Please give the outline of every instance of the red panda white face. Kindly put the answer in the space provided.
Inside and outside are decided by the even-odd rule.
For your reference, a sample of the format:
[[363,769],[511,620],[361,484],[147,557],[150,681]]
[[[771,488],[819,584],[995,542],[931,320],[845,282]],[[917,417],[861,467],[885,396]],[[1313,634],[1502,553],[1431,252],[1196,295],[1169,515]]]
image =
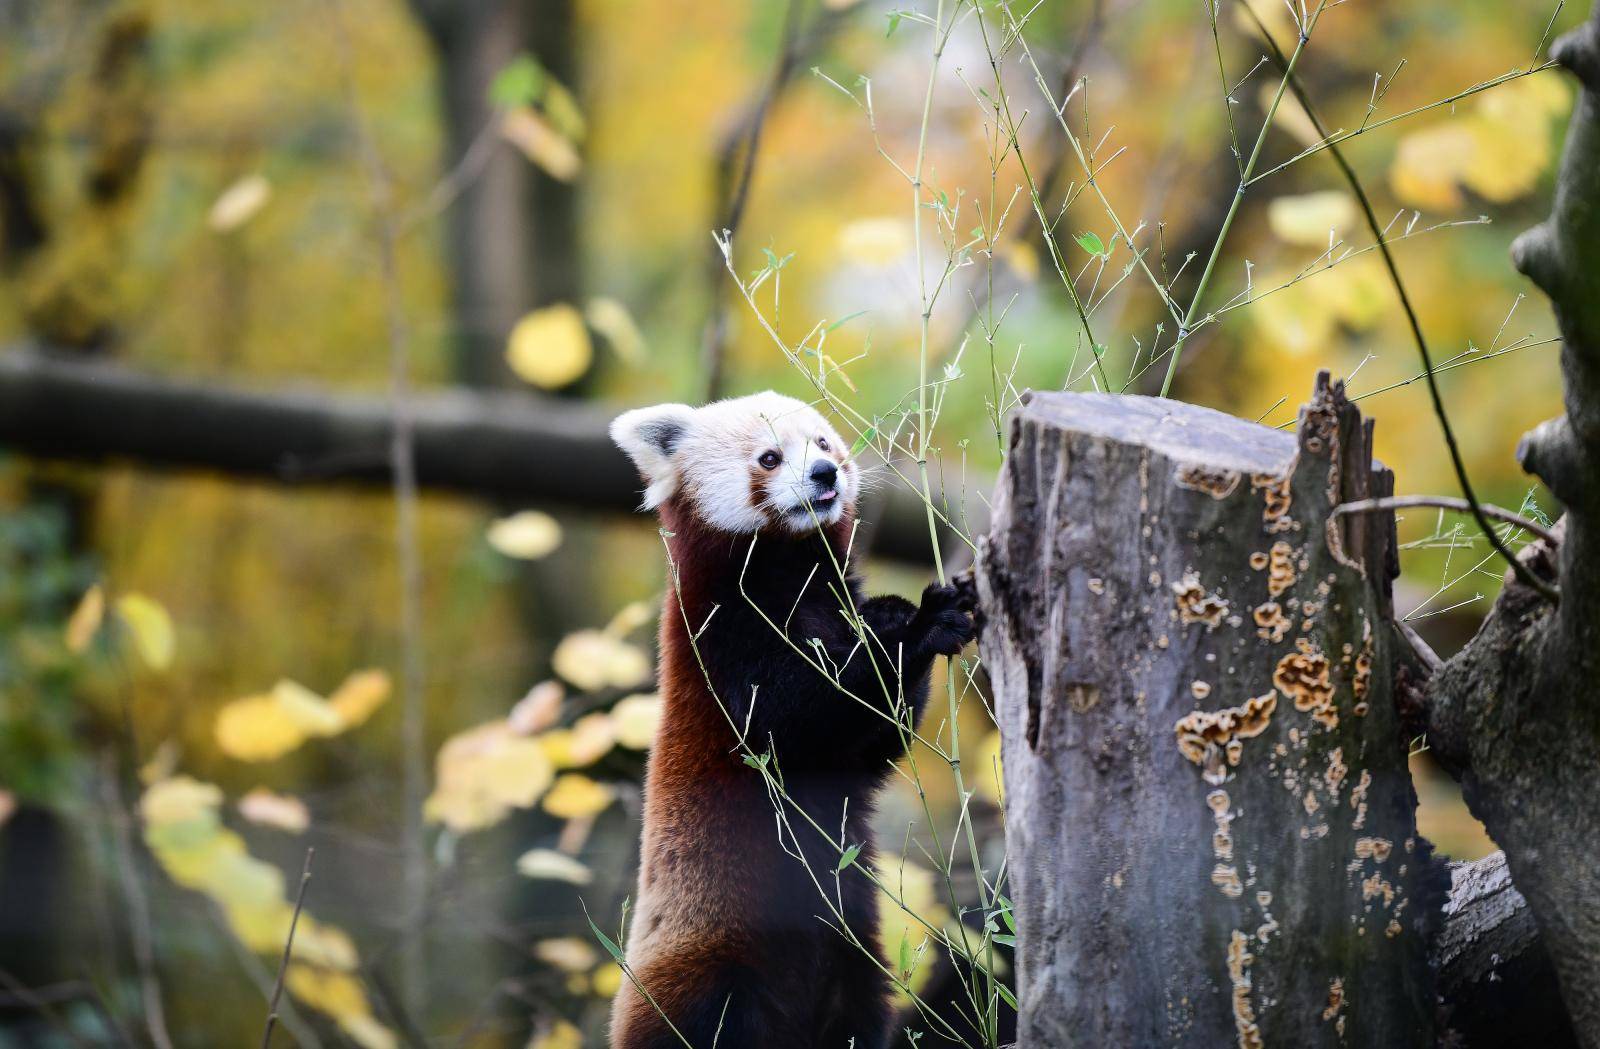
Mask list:
[[679,493],[705,523],[721,531],[743,535],[771,528],[802,535],[835,523],[857,502],[860,482],[859,466],[848,456],[848,445],[818,412],[803,402],[770,391],[693,408],[680,404],[665,404],[623,413],[611,426],[612,439],[632,458],[646,481],[644,508],[653,508]]

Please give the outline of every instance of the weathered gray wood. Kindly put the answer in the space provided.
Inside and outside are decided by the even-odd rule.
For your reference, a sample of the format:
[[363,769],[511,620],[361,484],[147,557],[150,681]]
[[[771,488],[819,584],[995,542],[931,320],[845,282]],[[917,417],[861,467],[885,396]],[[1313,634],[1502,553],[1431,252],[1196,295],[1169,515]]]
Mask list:
[[1442,880],[1414,826],[1414,798],[1394,709],[1389,585],[1394,571],[1391,515],[1345,516],[1331,534],[1325,526],[1332,503],[1389,494],[1392,479],[1370,462],[1370,429],[1323,375],[1296,437],[1200,408],[1149,398],[1070,394],[1036,394],[1018,411],[977,576],[986,620],[981,646],[998,702],[1008,806],[1008,854],[1017,915],[1021,1046],[1415,1046],[1432,1044],[1433,1003],[1426,965],[1428,922],[1444,896]]
[[1455,1049],[1498,1049],[1510,1045],[1528,1045],[1548,1049],[1576,1049],[1577,1039],[1564,1009],[1556,976],[1527,902],[1513,884],[1504,854],[1498,852],[1476,862],[1450,865],[1452,883],[1441,929],[1433,944],[1432,958],[1442,1004],[1440,1044]]

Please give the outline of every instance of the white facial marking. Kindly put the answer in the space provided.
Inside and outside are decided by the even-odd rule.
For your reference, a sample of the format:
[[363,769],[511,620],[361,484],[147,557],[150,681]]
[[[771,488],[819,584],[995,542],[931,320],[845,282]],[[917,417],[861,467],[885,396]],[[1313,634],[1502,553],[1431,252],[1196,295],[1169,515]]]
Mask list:
[[837,522],[859,495],[859,467],[846,457],[847,444],[819,413],[806,403],[769,391],[750,396],[718,401],[693,410],[682,405],[663,405],[627,413],[613,422],[612,437],[633,459],[648,483],[645,505],[651,507],[680,492],[703,521],[720,530],[741,535],[772,527],[801,535]]

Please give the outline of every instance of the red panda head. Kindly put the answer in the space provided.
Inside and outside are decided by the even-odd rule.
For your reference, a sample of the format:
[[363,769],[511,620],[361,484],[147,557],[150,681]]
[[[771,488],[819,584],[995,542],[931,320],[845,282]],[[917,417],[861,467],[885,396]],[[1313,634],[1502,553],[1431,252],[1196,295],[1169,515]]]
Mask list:
[[651,510],[676,495],[707,525],[727,533],[746,534],[772,529],[802,535],[836,523],[856,504],[861,475],[842,438],[814,408],[798,400],[769,391],[748,396],[718,401],[699,408],[670,403],[626,412],[611,423],[610,435],[635,463],[647,485],[642,506]]

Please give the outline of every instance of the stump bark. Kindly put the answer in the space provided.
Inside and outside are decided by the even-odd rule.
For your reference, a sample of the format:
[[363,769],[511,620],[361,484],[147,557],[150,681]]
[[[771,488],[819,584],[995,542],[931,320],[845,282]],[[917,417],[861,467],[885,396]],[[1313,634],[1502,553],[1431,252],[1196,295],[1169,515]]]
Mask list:
[[1018,920],[1019,1045],[1415,1046],[1432,1044],[1433,1009],[1426,946],[1447,882],[1414,827],[1415,801],[1392,697],[1398,642],[1390,623],[1390,586],[1396,567],[1392,514],[1330,516],[1337,503],[1392,494],[1392,475],[1371,461],[1371,428],[1324,373],[1294,435],[1247,423],[1204,408],[1145,397],[1036,393],[1012,418],[1009,455],[977,570],[985,622],[981,651],[992,679],[1002,734],[1011,884]]

